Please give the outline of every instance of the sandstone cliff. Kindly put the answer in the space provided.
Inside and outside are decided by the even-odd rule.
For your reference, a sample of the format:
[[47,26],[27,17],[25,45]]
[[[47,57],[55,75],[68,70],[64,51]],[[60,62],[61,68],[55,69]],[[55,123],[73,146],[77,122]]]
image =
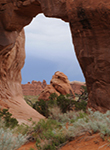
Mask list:
[[45,118],[33,109],[24,101],[22,93],[21,82],[21,68],[23,67],[24,63],[25,56],[24,45],[25,38],[24,37],[24,31],[21,31],[19,35],[14,46],[11,50],[3,55],[1,55],[1,60],[0,81],[0,108],[5,108],[9,109],[10,113],[12,113],[15,118],[20,122],[18,123],[27,123],[29,118],[33,118],[36,122],[39,121],[40,118]]
[[32,83],[28,82],[27,84],[22,84],[22,87],[23,95],[39,95],[44,88],[45,88],[47,84],[45,80],[42,81],[44,82],[37,81],[39,82],[35,81],[30,82]]
[[[43,12],[47,17],[53,17],[60,18],[65,21],[69,22],[76,54],[80,65],[84,74],[86,81],[88,92],[89,99],[88,102],[88,106],[94,110],[99,110],[104,112],[109,109],[110,110],[110,75],[109,76],[110,70],[110,10],[110,4],[109,0],[75,0],[77,1],[69,0],[9,0],[1,0],[0,3],[0,67],[0,107],[8,107],[13,116],[20,118],[20,114],[21,114],[25,111],[21,109],[22,103],[21,104],[22,99],[21,82],[21,77],[20,73],[22,66],[23,68],[25,54],[24,53],[24,45],[23,33],[22,29],[31,22],[32,18],[38,14]],[[35,118],[43,118],[41,116]],[[26,111],[25,114],[26,114],[30,111]],[[18,114],[19,117],[17,117],[17,112]],[[13,106],[13,111],[11,110]],[[19,111],[16,110],[19,108]]]

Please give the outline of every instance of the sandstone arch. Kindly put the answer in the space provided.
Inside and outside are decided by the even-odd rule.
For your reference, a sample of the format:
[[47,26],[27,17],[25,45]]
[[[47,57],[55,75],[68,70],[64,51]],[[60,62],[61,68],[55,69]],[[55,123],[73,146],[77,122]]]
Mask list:
[[39,118],[32,108],[28,108],[25,112],[24,109],[25,104],[22,98],[21,85],[21,75],[20,71],[23,66],[25,54],[24,53],[24,38],[23,27],[31,22],[32,18],[38,14],[42,12],[48,17],[53,17],[60,18],[65,21],[69,22],[76,54],[79,62],[83,71],[87,84],[89,94],[89,98],[88,107],[105,112],[106,110],[110,109],[110,99],[109,101],[110,93],[110,57],[110,10],[110,2],[107,0],[100,1],[98,0],[83,0],[85,1],[79,0],[1,0],[0,3],[0,56],[0,103],[1,107],[8,107],[10,111],[16,118],[22,122],[24,118],[27,119],[28,115],[33,117],[37,122],[40,118],[44,118],[40,114]]

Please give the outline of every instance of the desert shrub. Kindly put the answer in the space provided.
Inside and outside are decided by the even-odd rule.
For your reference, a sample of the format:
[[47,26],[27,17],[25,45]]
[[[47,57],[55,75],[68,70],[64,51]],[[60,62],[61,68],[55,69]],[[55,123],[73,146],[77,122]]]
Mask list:
[[[69,111],[65,113],[60,112],[60,113],[54,116],[54,114],[52,115],[50,115],[49,119],[44,120],[40,120],[40,122],[36,125],[33,128],[33,135],[32,135],[36,140],[36,145],[38,149],[39,150],[56,150],[62,146],[67,140],[71,140],[75,137],[79,135],[83,132],[84,133],[88,131],[89,131],[92,133],[100,132],[101,136],[103,136],[104,138],[105,135],[110,136],[110,111],[108,111],[104,114],[101,113],[97,111],[95,112],[91,111],[91,109],[88,109],[88,113],[86,113],[82,111]],[[49,110],[50,112],[52,109],[53,113],[55,110],[53,112],[54,107]]]
[[50,94],[48,103],[50,107],[51,105],[52,107],[56,105],[57,103],[56,102],[58,95],[55,93],[51,93],[53,94]]
[[80,110],[84,110],[82,111],[86,112],[87,104],[87,102],[83,100],[79,101],[78,103],[78,101],[74,101],[75,105],[75,109],[76,111]]
[[79,94],[79,95],[75,93],[78,98],[78,102],[83,100],[84,101],[88,101],[88,97],[87,86],[81,86],[81,94]]
[[20,134],[25,135],[29,133],[32,127],[32,126],[33,125],[29,126],[23,123],[19,125],[18,125],[16,129],[15,127],[15,132],[18,133],[22,133]]
[[70,99],[67,97],[63,95],[61,95],[57,97],[57,104],[60,108],[63,113],[66,113],[68,111],[72,110],[72,109],[74,102],[72,99]]
[[[40,113],[46,117],[48,118],[49,116],[54,114],[54,113],[58,114],[55,110],[55,109],[59,107],[62,113],[67,113],[65,112],[69,111],[73,110],[73,106],[74,106],[76,111],[81,110],[83,110],[85,112],[86,110],[87,102],[83,100],[77,101],[74,100],[70,98],[69,94],[65,95],[56,96],[58,95],[54,93],[53,92],[50,96],[48,101],[45,101],[41,99],[34,104],[33,107],[35,109]],[[54,110],[54,111],[53,113],[52,110]],[[55,118],[55,115],[54,116]]]
[[41,99],[39,101],[35,101],[37,102],[33,105],[34,110],[35,109],[40,113],[46,117],[49,117],[50,112],[49,114],[49,108],[52,107],[56,106],[57,102],[56,104],[57,94],[56,93],[52,93],[50,96],[48,101],[45,101]]
[[45,149],[53,150],[55,149],[56,150],[58,146],[66,140],[65,136],[62,135],[64,134],[60,132],[60,130],[56,132],[53,131],[56,129],[60,129],[61,125],[61,124],[56,121],[51,119],[46,119],[48,120],[40,120],[40,122],[35,126],[34,131],[36,132],[35,136],[36,134],[36,145],[38,149],[39,150],[47,150]]
[[33,107],[35,109],[40,113],[46,117],[50,116],[49,115],[49,110],[48,101],[45,101],[41,99],[38,101],[37,101]]
[[78,99],[77,101],[74,101],[75,107],[76,112],[77,111],[80,110],[84,110],[82,111],[86,112],[87,105],[88,97],[87,87],[86,86],[82,86],[81,89],[81,94],[79,94],[79,95],[75,93],[75,94]]
[[57,106],[49,108],[49,118],[53,119],[54,120],[58,120],[60,115],[62,114],[62,113],[59,107]]
[[24,134],[24,136],[21,134],[15,135],[13,134],[13,130],[7,129],[4,130],[3,128],[0,128],[0,150],[16,150],[23,145],[26,141],[26,137]]
[[33,107],[33,106],[36,102],[37,100],[38,102],[38,96],[33,96],[29,95],[27,96],[28,95],[24,96],[24,101],[25,99],[26,103],[32,107]]
[[11,113],[8,112],[8,109],[2,109],[4,110],[0,110],[0,117],[4,122],[6,127],[14,128],[15,127],[18,125],[18,121],[14,118],[13,118]]
[[69,99],[69,95],[63,96],[65,95],[61,95],[57,97],[57,104],[60,108],[63,113],[67,113],[65,112],[73,110],[73,106],[74,106],[76,111],[81,110],[83,110],[85,113],[87,106],[87,101],[84,100],[76,101],[70,98]]
[[59,113],[58,114],[54,113],[53,109],[55,108],[51,109],[50,108],[51,116],[50,114],[49,119],[53,119],[61,123],[68,123],[66,122],[71,123],[72,123],[78,120],[78,119],[85,118],[87,119],[85,120],[88,121],[88,118],[85,117],[88,115],[82,111],[74,112],[76,111],[69,111],[65,113],[63,113],[59,111],[58,110]]

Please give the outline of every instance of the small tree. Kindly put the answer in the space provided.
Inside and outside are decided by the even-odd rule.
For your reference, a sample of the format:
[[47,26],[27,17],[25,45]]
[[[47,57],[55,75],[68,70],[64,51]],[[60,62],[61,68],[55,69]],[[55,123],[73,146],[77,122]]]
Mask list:
[[86,101],[88,100],[88,96],[87,87],[85,86],[81,86],[81,94],[79,95],[78,102],[83,100]]
[[40,100],[36,102],[33,106],[34,110],[35,109],[40,113],[46,117],[50,116],[49,115],[49,111],[48,107],[49,109],[48,102],[49,101],[45,101],[41,99]]
[[61,95],[57,97],[57,104],[60,108],[63,113],[66,113],[68,111],[72,110],[72,109],[74,102],[73,100],[68,98],[68,96],[66,97],[65,95]]

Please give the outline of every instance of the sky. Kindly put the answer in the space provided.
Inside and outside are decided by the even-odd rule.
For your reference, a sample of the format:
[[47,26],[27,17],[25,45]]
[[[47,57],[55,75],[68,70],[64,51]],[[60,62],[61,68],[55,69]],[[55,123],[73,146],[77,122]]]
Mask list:
[[70,31],[69,24],[59,19],[45,17],[43,14],[40,14],[36,17],[35,17],[29,25],[25,27],[25,36],[26,40],[25,47],[26,55],[25,64],[21,72],[22,74],[22,84],[26,84],[27,82],[31,82],[32,80],[41,81],[41,82],[45,79],[47,83],[48,84],[49,84],[52,77],[56,71],[60,71],[67,75],[68,79],[71,81],[79,81],[84,82],[85,80],[75,55],[74,48],[73,44],[72,43],[71,32]]

